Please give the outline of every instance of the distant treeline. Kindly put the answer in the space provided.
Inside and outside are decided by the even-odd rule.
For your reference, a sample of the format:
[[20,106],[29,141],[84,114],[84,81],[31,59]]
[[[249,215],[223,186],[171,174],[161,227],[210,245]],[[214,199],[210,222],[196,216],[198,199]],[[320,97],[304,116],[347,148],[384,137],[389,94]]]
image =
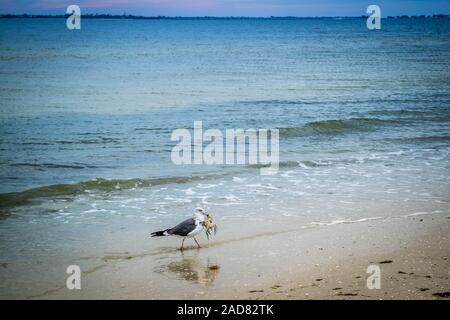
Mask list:
[[[213,16],[193,17],[171,16],[139,16],[127,14],[118,15],[106,14],[82,14],[81,17],[85,19],[129,19],[140,20],[163,19],[209,19],[213,20],[218,19],[314,19],[319,18],[323,19],[344,18],[367,18],[368,16],[364,15],[357,17],[305,17],[285,16],[281,17],[277,16],[263,17],[217,17]],[[22,14],[0,14],[0,18],[6,19],[11,18],[66,18],[70,16],[70,14],[58,15],[44,15]],[[428,15],[410,16],[406,15],[396,16],[387,16],[388,19],[417,18],[447,18],[450,16],[447,14],[435,14],[433,15]]]

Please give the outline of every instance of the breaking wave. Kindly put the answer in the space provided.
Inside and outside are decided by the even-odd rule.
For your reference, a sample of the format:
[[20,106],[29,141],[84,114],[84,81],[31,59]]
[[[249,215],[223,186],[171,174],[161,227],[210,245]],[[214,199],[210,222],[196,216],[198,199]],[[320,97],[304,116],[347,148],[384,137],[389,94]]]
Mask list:
[[99,178],[72,184],[56,184],[34,188],[19,192],[4,193],[0,195],[0,211],[8,208],[30,204],[41,199],[59,197],[68,197],[92,191],[110,192],[119,190],[154,186],[168,184],[180,184],[209,179],[219,175],[199,175],[197,176],[185,176],[158,178],[138,179],[105,179]]
[[354,131],[363,131],[370,130],[378,126],[398,125],[401,122],[397,120],[389,120],[374,118],[351,118],[349,119],[336,120],[336,119],[311,122],[299,127],[295,127],[279,128],[280,132],[280,136],[285,138],[306,136],[318,134],[333,134],[348,133]]

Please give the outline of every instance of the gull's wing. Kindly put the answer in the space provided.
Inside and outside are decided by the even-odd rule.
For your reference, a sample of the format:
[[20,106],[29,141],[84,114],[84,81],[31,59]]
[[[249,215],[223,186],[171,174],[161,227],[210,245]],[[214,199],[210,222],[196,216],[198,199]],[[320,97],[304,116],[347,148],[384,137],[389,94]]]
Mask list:
[[195,229],[197,225],[197,221],[193,218],[189,218],[172,228],[173,229],[168,230],[168,234],[173,235],[183,236],[187,236],[189,233]]

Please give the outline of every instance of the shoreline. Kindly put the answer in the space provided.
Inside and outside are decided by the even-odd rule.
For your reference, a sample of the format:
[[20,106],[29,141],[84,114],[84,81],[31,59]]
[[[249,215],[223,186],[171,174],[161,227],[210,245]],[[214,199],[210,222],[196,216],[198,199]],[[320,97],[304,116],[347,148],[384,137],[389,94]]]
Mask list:
[[[186,251],[182,253],[167,248],[167,252],[157,255],[143,255],[138,257],[119,259],[83,276],[83,290],[58,289],[33,298],[42,299],[241,299],[434,299],[447,298],[450,290],[450,215],[446,213],[399,217],[385,221],[372,220],[356,223],[340,224],[274,234],[234,241],[217,243],[213,241],[198,251],[189,244]],[[366,286],[367,267],[374,264],[381,268],[381,289],[368,290]],[[208,267],[216,264],[220,266],[216,271]]]

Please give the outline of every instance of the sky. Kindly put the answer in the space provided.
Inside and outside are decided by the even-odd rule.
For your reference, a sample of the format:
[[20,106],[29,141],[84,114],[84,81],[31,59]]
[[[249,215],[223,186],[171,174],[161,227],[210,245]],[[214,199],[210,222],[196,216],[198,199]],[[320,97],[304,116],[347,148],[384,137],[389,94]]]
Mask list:
[[147,16],[163,15],[168,16],[245,16],[256,17],[279,16],[297,16],[301,17],[322,16],[360,16],[366,14],[366,8],[373,3],[380,6],[382,16],[395,15],[450,14],[450,0],[367,0],[309,0],[181,0],[71,0],[67,1],[61,0],[0,0],[0,14],[10,13],[17,14],[27,13],[32,14],[64,14],[68,5],[75,4],[80,6],[82,14],[90,13],[129,14]]

